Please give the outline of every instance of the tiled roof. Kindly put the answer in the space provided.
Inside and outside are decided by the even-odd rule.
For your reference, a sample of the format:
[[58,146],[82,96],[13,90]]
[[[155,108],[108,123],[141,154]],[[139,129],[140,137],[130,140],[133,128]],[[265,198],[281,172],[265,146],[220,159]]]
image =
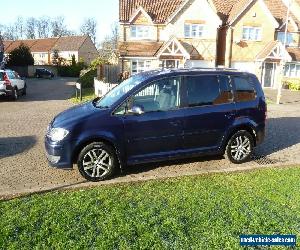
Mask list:
[[287,48],[287,49],[289,53],[292,58],[293,61],[300,62],[300,48]]
[[233,6],[229,14],[228,21],[228,23],[231,23],[238,18],[241,13],[246,10],[246,8],[254,1],[252,0],[241,0],[237,2],[236,2]]
[[52,49],[56,49],[60,51],[78,51],[88,37],[89,36],[70,36],[68,37],[62,37],[39,39],[22,40],[10,41],[4,41],[5,51],[5,53],[9,53],[13,50],[19,47],[22,43],[26,45],[30,48],[31,52],[48,52],[54,50]]
[[229,17],[230,13],[233,8],[234,5],[240,1],[238,0],[212,0],[212,1],[216,8],[217,12],[217,13],[223,22],[224,23],[226,23]]
[[82,45],[88,37],[89,36],[70,36],[68,37],[60,37],[57,41],[54,47],[54,49],[56,49],[60,51],[78,51]]
[[3,41],[4,47],[5,53],[6,51],[13,42],[14,41],[5,40],[7,41]]
[[123,56],[132,57],[136,56],[141,57],[154,57],[157,52],[163,44],[162,42],[123,42],[119,44],[119,50],[120,56],[125,57]]
[[6,48],[5,53],[9,53],[13,50],[19,47],[22,43],[30,48],[31,48],[36,41],[37,40],[18,40],[13,42],[12,42],[8,48],[7,46],[7,50]]
[[[264,0],[264,1],[271,12],[280,25],[280,26],[285,23],[287,14],[287,7],[283,2],[283,0]],[[300,28],[300,22],[293,13],[290,13],[290,14],[292,18],[296,23],[298,27],[299,30]],[[290,31],[294,31],[296,30],[292,30]]]
[[122,22],[128,22],[134,13],[139,7],[143,7],[143,8],[152,19],[154,23],[165,23],[168,18],[173,14],[174,14],[177,9],[186,1],[184,0],[119,0],[119,20]]
[[48,38],[46,39],[37,39],[35,43],[34,43],[30,49],[31,49],[31,52],[46,52],[51,51],[58,39],[59,38]]

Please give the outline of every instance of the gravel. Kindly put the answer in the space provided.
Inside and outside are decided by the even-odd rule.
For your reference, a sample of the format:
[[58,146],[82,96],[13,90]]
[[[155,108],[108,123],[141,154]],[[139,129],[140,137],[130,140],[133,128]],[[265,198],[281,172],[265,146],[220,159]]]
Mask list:
[[[88,183],[80,176],[76,168],[72,171],[61,170],[50,168],[46,160],[44,148],[44,137],[47,126],[56,114],[72,106],[68,99],[74,91],[75,79],[57,78],[52,80],[40,79],[28,79],[28,96],[20,98],[16,103],[6,100],[0,100],[0,199],[4,199],[36,192],[95,186],[117,183],[141,181],[155,179],[175,177],[187,175],[194,175],[210,173],[239,171],[274,166],[287,166],[300,164],[300,92],[298,100],[293,92],[293,103],[279,106],[275,105],[269,105],[267,137],[264,144],[257,148],[253,161],[242,165],[233,165],[222,157],[208,157],[155,164],[149,164],[130,168],[115,178],[101,183]],[[286,96],[290,92],[285,92]]]

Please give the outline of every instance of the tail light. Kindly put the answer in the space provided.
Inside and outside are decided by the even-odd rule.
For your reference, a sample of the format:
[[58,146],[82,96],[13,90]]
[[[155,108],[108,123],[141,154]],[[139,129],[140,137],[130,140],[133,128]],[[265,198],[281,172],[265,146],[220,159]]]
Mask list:
[[7,86],[11,85],[11,82],[8,77],[6,73],[4,73],[3,80],[4,80],[4,84]]

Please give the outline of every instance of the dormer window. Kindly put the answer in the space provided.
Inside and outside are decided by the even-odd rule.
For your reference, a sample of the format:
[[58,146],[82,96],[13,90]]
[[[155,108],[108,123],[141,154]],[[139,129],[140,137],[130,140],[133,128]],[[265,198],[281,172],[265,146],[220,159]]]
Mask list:
[[256,27],[244,26],[243,29],[243,35],[242,39],[244,40],[253,41],[261,41],[262,39],[262,31],[261,27]]
[[151,31],[150,26],[140,25],[133,25],[135,26],[131,26],[131,38],[136,39],[150,39],[151,33]]
[[[289,46],[294,47],[292,46],[297,46],[297,44],[294,40],[293,34],[291,33],[287,33],[286,39],[286,45]],[[285,42],[285,32],[278,32],[277,36],[277,40],[283,43],[281,44],[284,44]]]
[[202,38],[204,35],[204,25],[202,24],[192,24],[186,23],[184,27],[184,32],[185,38]]

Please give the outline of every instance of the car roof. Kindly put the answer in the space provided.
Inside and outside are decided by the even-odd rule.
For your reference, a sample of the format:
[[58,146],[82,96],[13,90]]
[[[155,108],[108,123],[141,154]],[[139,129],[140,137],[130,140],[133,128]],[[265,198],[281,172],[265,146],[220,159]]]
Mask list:
[[251,73],[231,68],[181,68],[179,69],[162,69],[146,71],[141,73],[139,73],[145,80],[150,78],[154,78],[164,76],[180,75],[184,75],[207,74],[218,74],[237,75],[248,75],[255,76]]

